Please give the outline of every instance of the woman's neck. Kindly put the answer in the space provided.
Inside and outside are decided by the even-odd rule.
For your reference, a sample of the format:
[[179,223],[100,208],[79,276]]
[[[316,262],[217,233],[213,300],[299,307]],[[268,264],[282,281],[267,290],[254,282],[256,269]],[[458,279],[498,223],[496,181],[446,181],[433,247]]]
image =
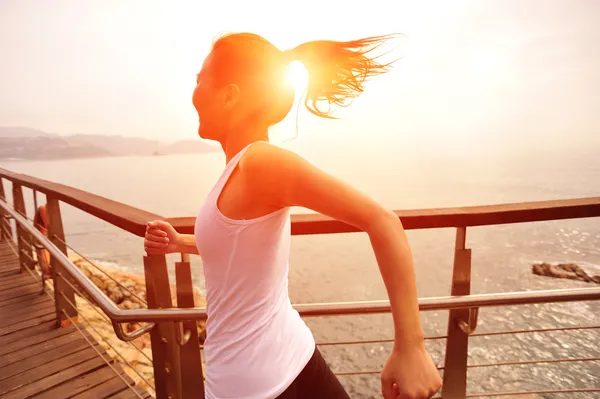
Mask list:
[[243,149],[250,144],[259,141],[269,141],[267,129],[256,129],[254,130],[249,130],[243,131],[239,130],[232,134],[229,134],[227,138],[221,143],[221,145],[226,156],[226,161],[227,163]]

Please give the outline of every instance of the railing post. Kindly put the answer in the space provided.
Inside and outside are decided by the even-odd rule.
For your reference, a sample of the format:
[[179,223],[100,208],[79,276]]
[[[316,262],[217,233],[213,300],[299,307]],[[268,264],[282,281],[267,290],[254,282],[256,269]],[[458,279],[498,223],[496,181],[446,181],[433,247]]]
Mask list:
[[[30,234],[17,223],[16,229],[17,233],[17,244],[19,253],[20,269],[22,273],[25,267],[32,269],[34,268],[32,251],[30,239],[31,240]],[[22,187],[20,184],[13,182],[12,189],[14,209],[25,218],[27,217],[23,194]]]
[[[72,320],[77,320],[78,311],[69,302],[76,305],[74,291],[72,287],[64,280],[70,277],[55,257],[51,255],[51,266],[54,290],[57,323],[62,327],[66,327],[70,325]],[[55,246],[67,256],[67,251],[59,201],[56,199],[48,196],[46,207],[47,211],[48,233],[48,237]],[[63,308],[69,317],[62,312]]]
[[37,194],[37,190],[34,189],[32,190],[33,194],[34,210],[34,214],[37,210],[38,206]]
[[[177,322],[157,322],[154,328],[150,332],[156,394],[157,399],[182,399],[180,347],[177,338],[176,330]],[[144,264],[148,309],[157,309],[172,308],[172,302],[165,255],[144,256]]]
[[[199,342],[198,329],[197,322],[193,321],[183,322],[183,331],[187,334],[189,331],[189,338],[181,348],[182,398],[189,399],[193,398],[204,399],[204,386],[202,364]],[[191,308],[195,307],[193,285],[189,258],[189,254],[182,254],[182,261],[175,264],[177,295],[177,306],[180,308]]]
[[[12,232],[11,228],[10,223],[6,216],[7,216],[3,210],[0,210],[0,239],[8,238],[12,240]],[[6,203],[6,198],[3,183],[3,178],[0,177],[0,199]]]
[[[458,309],[449,311],[448,327],[445,358],[442,399],[462,399],[466,397],[467,374],[468,346],[468,331],[460,327],[465,322],[469,322],[470,309]],[[451,295],[470,295],[471,268],[471,250],[465,248],[466,240],[466,227],[457,228],[452,282]]]

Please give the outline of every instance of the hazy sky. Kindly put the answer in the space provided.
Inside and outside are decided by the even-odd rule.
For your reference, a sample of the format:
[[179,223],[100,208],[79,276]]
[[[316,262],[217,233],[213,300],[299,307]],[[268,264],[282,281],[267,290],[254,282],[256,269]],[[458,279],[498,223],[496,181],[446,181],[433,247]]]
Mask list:
[[[538,143],[600,145],[600,0],[496,0],[385,1],[371,2],[347,0],[259,1],[236,1],[20,0],[0,0],[0,126],[31,126],[55,133],[119,134],[169,140],[195,137],[198,120],[190,101],[196,75],[215,35],[226,31],[252,31],[262,35],[284,49],[312,39],[351,39],[369,35],[397,32],[407,35],[399,51],[404,57],[393,72],[372,82],[342,121],[324,121],[301,112],[299,136],[305,140],[347,139],[349,143],[367,140],[382,144],[410,142],[436,146],[470,142],[534,146]],[[294,137],[293,116],[275,131],[283,137]]]

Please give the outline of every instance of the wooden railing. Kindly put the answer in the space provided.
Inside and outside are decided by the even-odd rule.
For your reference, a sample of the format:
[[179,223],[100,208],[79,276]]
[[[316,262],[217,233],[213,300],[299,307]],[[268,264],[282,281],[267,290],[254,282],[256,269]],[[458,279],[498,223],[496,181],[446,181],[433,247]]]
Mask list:
[[[63,325],[76,318],[75,293],[79,290],[92,299],[113,324],[116,335],[122,340],[131,341],[146,333],[151,335],[156,396],[160,398],[180,398],[203,397],[201,349],[196,326],[197,321],[206,319],[205,309],[195,307],[188,254],[182,254],[182,260],[175,265],[178,309],[172,303],[165,256],[144,256],[144,264],[148,309],[122,310],[116,305],[72,264],[66,254],[67,248],[60,209],[60,202],[68,204],[138,236],[144,236],[147,221],[159,219],[170,221],[180,233],[193,233],[194,218],[167,218],[67,186],[0,169],[0,183],[5,180],[11,182],[13,205],[7,203],[3,184],[0,184],[0,226],[3,236],[17,241],[22,268],[32,269],[35,263],[33,252],[43,246],[51,255],[54,291],[58,324]],[[446,340],[443,399],[466,398],[469,336],[475,331],[479,307],[596,300],[600,299],[600,288],[518,292],[480,295],[470,295],[471,279],[471,250],[465,247],[467,227],[478,226],[595,217],[600,216],[600,197],[578,199],[470,207],[396,211],[406,229],[456,228],[456,237],[451,295],[447,297],[425,298],[419,300],[420,310],[449,310],[448,328]],[[303,317],[390,312],[388,300],[345,303],[301,304],[294,305]],[[351,226],[321,215],[292,215],[292,235],[347,233],[358,231]],[[31,188],[37,204],[37,192],[45,194],[48,212],[49,232],[47,238],[32,226],[25,210],[23,187]],[[133,332],[126,333],[120,325],[126,322],[144,322],[149,323]],[[546,392],[600,392],[600,386],[577,390],[567,389]],[[524,333],[529,331],[497,331],[488,335]],[[581,326],[578,328],[599,330],[600,326]],[[10,220],[15,221],[14,237]],[[325,342],[321,345],[341,344]],[[568,329],[558,327],[551,330]],[[367,341],[386,342],[390,340]]]

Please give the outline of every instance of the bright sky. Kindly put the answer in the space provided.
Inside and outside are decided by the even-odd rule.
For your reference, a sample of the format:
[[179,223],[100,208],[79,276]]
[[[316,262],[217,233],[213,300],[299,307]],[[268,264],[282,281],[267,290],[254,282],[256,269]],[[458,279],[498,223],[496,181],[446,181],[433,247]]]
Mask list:
[[[540,143],[600,145],[600,1],[594,0],[476,0],[402,1],[306,0],[294,2],[272,0],[236,1],[63,0],[49,1],[4,0],[0,2],[0,126],[27,126],[58,133],[118,134],[171,140],[195,137],[198,120],[190,101],[196,75],[215,35],[227,31],[251,31],[261,34],[284,49],[312,39],[350,39],[399,31],[407,36],[399,51],[404,57],[390,75],[374,80],[342,121],[324,121],[301,112],[299,136],[316,140],[348,138],[357,142],[368,140],[381,143],[406,141],[446,145],[475,141],[483,143],[509,142],[533,145]],[[275,131],[283,137],[295,136],[293,116]]]

